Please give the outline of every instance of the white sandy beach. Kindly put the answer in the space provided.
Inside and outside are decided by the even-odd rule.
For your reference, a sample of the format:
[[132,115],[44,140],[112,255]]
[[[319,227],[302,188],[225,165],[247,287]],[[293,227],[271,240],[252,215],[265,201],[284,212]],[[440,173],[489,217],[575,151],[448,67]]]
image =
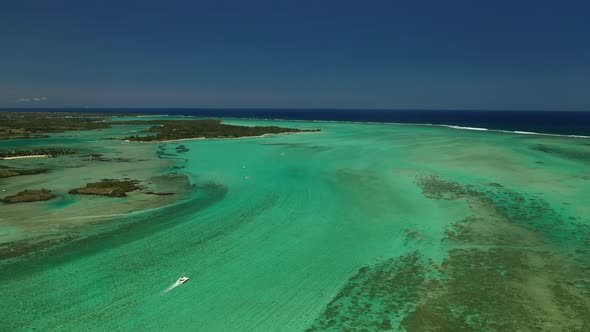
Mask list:
[[0,158],[0,159],[5,160],[25,159],[30,158],[41,158],[52,157],[49,155],[27,155],[25,156],[20,156],[8,157]]

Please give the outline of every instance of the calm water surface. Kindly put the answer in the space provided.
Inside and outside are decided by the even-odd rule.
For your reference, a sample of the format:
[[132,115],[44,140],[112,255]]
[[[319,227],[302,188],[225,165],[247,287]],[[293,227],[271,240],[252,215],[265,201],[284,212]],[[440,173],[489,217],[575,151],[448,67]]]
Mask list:
[[[234,124],[279,125],[301,128],[322,128],[322,132],[232,140],[197,140],[160,144],[130,143],[124,148],[137,153],[142,163],[162,162],[153,175],[180,172],[194,185],[187,198],[171,205],[114,217],[106,225],[79,225],[77,240],[56,250],[5,261],[0,267],[0,320],[5,330],[139,330],[264,331],[343,330],[347,329],[428,331],[434,325],[446,331],[475,330],[582,331],[590,327],[590,250],[590,208],[586,202],[590,194],[590,139],[458,130],[426,126],[245,120],[228,120]],[[20,227],[52,228],[46,221],[36,221],[39,215],[14,213],[0,221],[5,234],[17,234]],[[106,199],[93,202],[65,201],[41,208],[56,214],[87,204],[100,210],[119,203]],[[184,285],[163,293],[179,276],[191,277]]]

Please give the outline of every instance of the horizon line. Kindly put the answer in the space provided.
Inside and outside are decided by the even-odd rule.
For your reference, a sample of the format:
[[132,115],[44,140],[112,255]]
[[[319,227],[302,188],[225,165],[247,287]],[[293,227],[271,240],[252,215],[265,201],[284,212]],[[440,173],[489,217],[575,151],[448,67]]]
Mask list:
[[462,108],[457,109],[451,108],[363,108],[319,108],[269,107],[145,107],[139,106],[121,107],[105,106],[107,107],[72,106],[62,107],[58,106],[38,107],[0,107],[0,111],[21,110],[93,110],[99,109],[104,110],[126,110],[133,109],[142,110],[140,109],[149,110],[240,110],[247,111],[258,110],[262,111],[267,110],[315,110],[338,111],[465,111],[488,112],[588,112],[590,110],[574,109],[492,109],[474,108],[476,109]]

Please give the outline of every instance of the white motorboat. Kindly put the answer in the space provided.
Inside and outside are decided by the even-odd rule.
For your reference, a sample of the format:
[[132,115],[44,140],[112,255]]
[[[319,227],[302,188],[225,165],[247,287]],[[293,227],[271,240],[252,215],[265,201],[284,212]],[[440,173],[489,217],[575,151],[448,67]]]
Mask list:
[[184,283],[190,278],[186,277],[182,277],[180,278],[176,281],[176,285],[179,285]]

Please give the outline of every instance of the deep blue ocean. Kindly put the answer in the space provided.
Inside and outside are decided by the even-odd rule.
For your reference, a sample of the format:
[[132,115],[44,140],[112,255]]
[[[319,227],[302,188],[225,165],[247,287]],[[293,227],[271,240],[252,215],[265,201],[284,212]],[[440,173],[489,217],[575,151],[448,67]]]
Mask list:
[[89,108],[77,109],[73,108],[61,109],[22,109],[18,111],[50,111],[96,113],[160,114],[224,118],[239,118],[334,121],[393,123],[409,123],[447,125],[495,130],[519,131],[565,135],[577,135],[590,136],[590,111],[521,111],[443,110],[360,110],[316,109],[211,109],[201,108],[197,109],[159,108]]

